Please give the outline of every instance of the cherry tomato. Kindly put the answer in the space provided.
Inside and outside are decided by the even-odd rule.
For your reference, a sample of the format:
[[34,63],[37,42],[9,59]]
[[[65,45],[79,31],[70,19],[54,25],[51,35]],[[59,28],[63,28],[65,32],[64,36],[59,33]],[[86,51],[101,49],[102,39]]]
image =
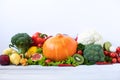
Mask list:
[[120,57],[118,57],[117,60],[120,64]]
[[104,51],[104,53],[106,56],[110,54],[109,53],[108,51]]
[[46,59],[45,62],[46,63],[50,63],[52,61],[50,59]]
[[110,57],[114,58],[117,57],[117,53],[113,52],[111,52],[110,55]]
[[83,54],[82,50],[78,50],[77,53],[78,54],[82,55]]
[[116,50],[117,53],[120,53],[120,47],[117,47]]
[[117,63],[117,59],[116,58],[112,58],[112,63]]

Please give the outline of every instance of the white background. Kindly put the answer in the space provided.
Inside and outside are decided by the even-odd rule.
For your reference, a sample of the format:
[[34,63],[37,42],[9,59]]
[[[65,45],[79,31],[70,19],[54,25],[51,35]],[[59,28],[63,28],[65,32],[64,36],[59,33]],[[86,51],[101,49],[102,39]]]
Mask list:
[[120,45],[120,0],[0,0],[0,53],[2,53],[2,50],[8,47],[8,45],[10,42],[10,38],[15,34],[21,32],[25,32],[31,35],[37,31],[49,34],[50,35],[56,34],[59,33],[64,33],[72,35],[77,35],[75,34],[81,33],[87,30],[96,29],[103,37],[103,39],[111,41],[112,43],[116,45]]
[[[113,45],[120,45],[120,0],[0,0],[0,52],[1,54],[3,49],[7,48],[10,42],[10,38],[15,34],[21,32],[25,32],[31,35],[37,31],[49,34],[49,35],[53,35],[59,33],[64,33],[68,34],[73,35],[79,34],[87,30],[95,29],[102,35],[104,40],[106,40],[111,41]],[[41,77],[45,77],[44,78],[49,79],[49,74],[51,75],[52,75],[52,79],[55,80],[56,75],[56,79],[58,80],[57,77],[59,77],[63,80],[64,77],[68,77],[69,80],[73,80],[75,76],[79,78],[76,79],[87,80],[118,80],[119,68],[118,70],[119,65],[115,65],[117,66],[102,66],[102,68],[94,66],[94,67],[84,67],[77,69],[76,68],[74,72],[73,69],[70,69],[71,72],[66,72],[65,70],[61,70],[61,69],[51,73],[51,70],[46,71],[46,73],[45,74],[44,70],[41,72],[41,76],[36,73],[32,78],[32,74],[26,73],[23,71],[20,77],[17,73],[17,71],[12,73],[11,76],[6,72],[0,71],[5,74],[1,74],[1,80],[5,80],[7,74],[8,79],[15,80],[14,74],[19,80],[23,80],[23,77],[28,77],[32,80],[33,80],[36,76],[38,80]],[[82,73],[79,70],[75,75],[75,71],[81,69]],[[111,71],[115,71],[112,75]],[[73,73],[73,77],[72,77],[70,73]],[[82,77],[78,76],[82,74]],[[101,71],[96,69],[101,69]],[[56,74],[55,77],[53,74]],[[53,67],[52,71],[54,71]],[[86,70],[90,70],[90,72],[88,71]],[[11,73],[12,71],[8,72]],[[99,78],[99,79],[96,78],[100,77]],[[63,75],[61,74],[64,73]],[[46,74],[47,78],[45,75]]]

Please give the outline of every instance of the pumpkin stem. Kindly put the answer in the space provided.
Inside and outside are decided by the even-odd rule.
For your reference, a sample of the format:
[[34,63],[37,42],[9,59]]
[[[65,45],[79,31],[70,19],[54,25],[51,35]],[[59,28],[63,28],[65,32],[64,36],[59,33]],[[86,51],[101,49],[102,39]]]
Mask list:
[[56,35],[56,36],[60,38],[61,37],[63,37],[63,34],[59,33]]

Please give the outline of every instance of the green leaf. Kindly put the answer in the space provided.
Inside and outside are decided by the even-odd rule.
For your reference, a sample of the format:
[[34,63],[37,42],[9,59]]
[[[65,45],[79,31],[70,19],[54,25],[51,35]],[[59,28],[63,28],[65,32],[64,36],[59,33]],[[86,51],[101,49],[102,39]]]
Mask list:
[[82,52],[85,48],[85,45],[84,45],[80,43],[77,45],[77,50],[82,50]]
[[42,53],[42,48],[38,48],[36,52],[38,53]]

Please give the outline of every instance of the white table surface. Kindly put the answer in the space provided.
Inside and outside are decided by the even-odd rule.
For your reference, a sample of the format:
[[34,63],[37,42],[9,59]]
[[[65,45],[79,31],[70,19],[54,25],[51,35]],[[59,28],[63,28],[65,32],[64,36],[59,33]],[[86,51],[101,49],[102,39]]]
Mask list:
[[120,80],[120,64],[115,64],[111,65],[90,65],[92,66],[81,65],[77,67],[50,67],[34,66],[0,66],[0,80],[9,80],[7,79],[12,80]]

